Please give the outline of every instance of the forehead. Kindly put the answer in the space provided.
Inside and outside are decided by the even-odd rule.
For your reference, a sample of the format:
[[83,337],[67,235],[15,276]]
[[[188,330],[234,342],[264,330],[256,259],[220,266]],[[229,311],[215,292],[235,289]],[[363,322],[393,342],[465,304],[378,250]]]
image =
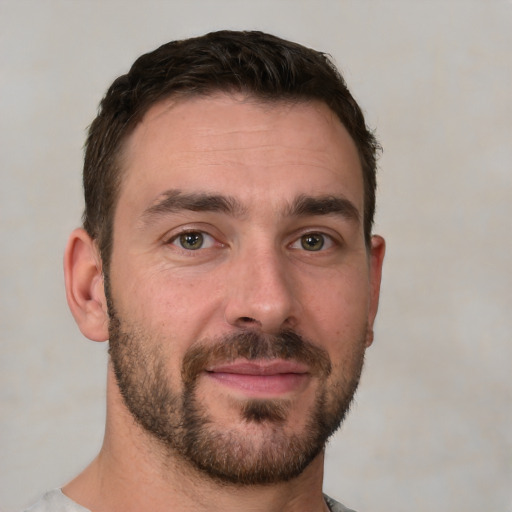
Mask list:
[[126,141],[121,161],[123,175],[120,198],[128,194],[146,203],[153,201],[159,194],[170,188],[195,189],[215,193],[222,192],[248,199],[266,187],[271,199],[272,193],[288,187],[290,192],[304,193],[304,188],[309,193],[326,193],[335,185],[341,194],[352,195],[351,200],[362,209],[363,192],[361,165],[355,144],[335,114],[323,102],[260,101],[249,97],[217,94],[212,96],[165,100],[151,107]]

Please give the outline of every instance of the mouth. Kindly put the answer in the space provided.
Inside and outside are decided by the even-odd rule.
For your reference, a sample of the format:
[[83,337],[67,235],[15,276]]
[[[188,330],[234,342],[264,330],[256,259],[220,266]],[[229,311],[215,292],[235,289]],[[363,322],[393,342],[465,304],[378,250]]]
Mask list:
[[206,368],[205,374],[208,378],[221,385],[232,389],[253,398],[278,397],[301,391],[306,386],[311,376],[308,366],[302,363],[277,359],[279,360],[258,360],[254,361],[242,360],[210,366]]

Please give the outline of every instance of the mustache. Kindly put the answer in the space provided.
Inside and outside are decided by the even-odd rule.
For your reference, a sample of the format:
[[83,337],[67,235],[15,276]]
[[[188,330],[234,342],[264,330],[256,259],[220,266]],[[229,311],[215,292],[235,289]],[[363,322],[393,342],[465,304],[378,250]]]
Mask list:
[[330,358],[326,350],[317,346],[294,331],[290,330],[284,330],[274,336],[256,331],[246,331],[230,334],[211,340],[201,342],[189,348],[184,357],[182,365],[182,378],[185,385],[192,384],[209,365],[230,362],[242,358],[249,360],[270,360],[275,359],[292,360],[302,363],[307,364],[312,375],[323,378],[327,378],[331,374],[332,366]]

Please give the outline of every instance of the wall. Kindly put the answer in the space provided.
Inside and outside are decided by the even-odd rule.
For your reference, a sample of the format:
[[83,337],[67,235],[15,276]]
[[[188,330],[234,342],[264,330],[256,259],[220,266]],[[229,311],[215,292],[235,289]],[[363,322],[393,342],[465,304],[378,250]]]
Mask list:
[[14,511],[34,500],[45,489],[62,485],[91,460],[101,444],[104,415],[105,346],[84,340],[73,323],[64,299],[61,259],[68,232],[79,223],[82,206],[80,178],[83,136],[106,86],[140,54],[168,40],[198,34],[217,28],[258,28],[331,52],[386,148],[380,163],[379,200],[376,231],[386,236],[388,243],[381,307],[374,344],[368,354],[366,371],[353,411],[328,450],[325,490],[359,511],[512,511],[511,310],[512,116],[512,3],[508,1],[341,1],[288,0],[144,1],[22,1],[0,0],[0,173],[1,257],[0,462],[0,510]]

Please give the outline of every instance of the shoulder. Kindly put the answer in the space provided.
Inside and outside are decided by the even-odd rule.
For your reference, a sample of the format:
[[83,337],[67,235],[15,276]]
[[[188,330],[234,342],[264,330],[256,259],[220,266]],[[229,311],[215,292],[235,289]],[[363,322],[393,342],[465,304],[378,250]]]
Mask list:
[[325,500],[331,512],[356,512],[351,509],[346,508],[345,506],[326,495],[324,495]]
[[[87,509],[79,505],[63,494],[60,488],[47,493],[36,503],[23,512],[89,512]],[[326,495],[324,495],[327,504],[331,512],[354,512],[354,511],[345,507],[341,504]]]
[[23,512],[89,512],[89,510],[79,505],[63,494],[60,489],[55,489],[47,493],[36,503]]

